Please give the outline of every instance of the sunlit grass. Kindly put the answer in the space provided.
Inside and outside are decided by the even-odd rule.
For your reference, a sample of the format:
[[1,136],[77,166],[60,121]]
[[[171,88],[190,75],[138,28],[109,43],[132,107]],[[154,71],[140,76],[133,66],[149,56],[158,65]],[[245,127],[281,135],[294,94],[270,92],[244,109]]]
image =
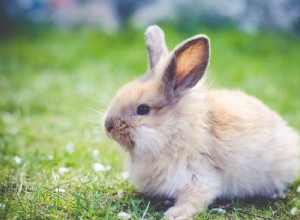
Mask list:
[[[127,81],[144,72],[147,67],[147,56],[142,31],[128,30],[112,35],[89,29],[68,30],[46,29],[37,31],[28,31],[0,41],[0,162],[0,218],[22,218],[47,218],[54,219],[77,218],[117,219],[118,212],[125,211],[134,219],[161,219],[164,209],[142,197],[130,183],[122,177],[124,154],[115,143],[107,139],[103,133],[101,121],[107,105],[117,88]],[[197,30],[193,33],[183,33],[167,27],[166,37],[170,48],[191,35],[202,31],[211,37],[212,55],[208,81],[213,83],[213,87],[240,88],[258,97],[286,118],[291,125],[300,130],[300,74],[300,40],[296,37],[272,33],[247,34],[236,31]],[[258,215],[275,219],[296,219],[300,217],[298,212],[294,215],[289,214],[293,207],[300,209],[299,195],[296,191],[299,181],[289,188],[286,198],[273,201],[262,200],[217,203],[228,211],[225,215],[211,210],[199,215],[199,219],[259,219]],[[97,172],[92,168],[95,163],[112,166],[108,171]],[[61,167],[67,167],[69,172],[59,173]],[[98,150],[100,155],[93,155],[93,150]],[[117,194],[123,190],[122,197]],[[231,203],[233,207],[224,207]],[[21,161],[15,160],[16,155]]]

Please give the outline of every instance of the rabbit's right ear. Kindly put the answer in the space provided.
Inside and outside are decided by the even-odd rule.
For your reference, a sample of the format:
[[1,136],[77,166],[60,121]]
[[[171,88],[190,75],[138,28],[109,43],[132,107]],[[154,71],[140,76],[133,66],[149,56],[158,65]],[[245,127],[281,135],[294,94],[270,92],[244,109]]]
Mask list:
[[167,48],[166,46],[164,32],[156,25],[155,25],[148,27],[148,28],[145,33],[145,37],[148,54],[150,62],[150,68],[153,69],[158,62],[162,55],[167,52]]
[[209,62],[210,50],[209,38],[204,35],[197,35],[178,45],[171,54],[171,58],[168,64],[162,79],[166,96],[170,99],[176,96],[180,96],[183,92],[195,86],[198,82],[203,76],[207,68]]

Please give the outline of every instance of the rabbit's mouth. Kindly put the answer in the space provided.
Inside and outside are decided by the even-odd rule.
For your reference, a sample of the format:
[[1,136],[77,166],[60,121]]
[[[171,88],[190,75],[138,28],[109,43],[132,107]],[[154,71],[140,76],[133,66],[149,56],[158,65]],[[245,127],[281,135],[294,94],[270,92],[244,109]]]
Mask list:
[[120,118],[107,118],[105,121],[106,132],[108,136],[116,141],[121,145],[129,150],[133,148],[135,144],[132,138],[131,137],[131,132],[132,128],[131,127],[124,119]]

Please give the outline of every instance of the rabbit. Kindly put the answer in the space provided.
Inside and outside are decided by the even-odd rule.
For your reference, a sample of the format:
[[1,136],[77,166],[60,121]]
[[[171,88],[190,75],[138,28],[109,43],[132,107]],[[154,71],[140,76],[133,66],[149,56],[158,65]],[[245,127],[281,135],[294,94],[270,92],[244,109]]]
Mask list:
[[208,37],[202,34],[194,36],[184,41],[169,53],[166,45],[164,33],[157,25],[148,27],[145,33],[145,38],[150,64],[150,68],[146,74],[119,89],[109,105],[104,121],[104,127],[107,135],[120,144],[129,155],[126,165],[131,181],[147,196],[166,198],[171,198],[175,200],[175,205],[167,210],[164,214],[165,219],[182,219],[193,218],[196,214],[201,212],[217,198],[226,198],[233,199],[260,196],[272,198],[282,195],[287,186],[296,178],[299,170],[299,135],[282,118],[257,99],[238,90],[232,91],[221,89],[211,90],[205,84],[205,73],[209,63],[210,55],[210,42]]

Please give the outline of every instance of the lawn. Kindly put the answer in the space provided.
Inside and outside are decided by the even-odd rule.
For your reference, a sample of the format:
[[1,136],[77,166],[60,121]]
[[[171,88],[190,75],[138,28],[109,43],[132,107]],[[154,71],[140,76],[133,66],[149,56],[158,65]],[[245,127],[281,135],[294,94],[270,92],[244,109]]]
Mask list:
[[[161,203],[150,201],[142,196],[134,186],[127,180],[122,165],[126,156],[113,141],[106,138],[102,126],[102,117],[109,102],[115,91],[124,83],[147,70],[147,57],[142,30],[127,29],[114,34],[106,34],[100,31],[88,28],[80,28],[71,30],[50,28],[21,30],[9,37],[0,40],[0,184],[0,219],[118,219],[118,213],[123,211],[131,215],[131,219],[160,219],[165,209]],[[245,33],[235,30],[223,30],[201,29],[188,33],[182,33],[174,28],[168,27],[165,32],[169,48],[173,48],[177,43],[194,34],[201,32],[211,36],[212,56],[208,74],[208,82],[214,87],[240,88],[262,100],[273,109],[280,113],[293,127],[300,131],[300,37],[277,33]],[[286,198],[274,200],[258,199],[242,201],[218,201],[205,212],[199,215],[196,219],[300,219],[300,194],[297,190],[300,179],[287,189]],[[214,208],[222,207],[221,213]]]

